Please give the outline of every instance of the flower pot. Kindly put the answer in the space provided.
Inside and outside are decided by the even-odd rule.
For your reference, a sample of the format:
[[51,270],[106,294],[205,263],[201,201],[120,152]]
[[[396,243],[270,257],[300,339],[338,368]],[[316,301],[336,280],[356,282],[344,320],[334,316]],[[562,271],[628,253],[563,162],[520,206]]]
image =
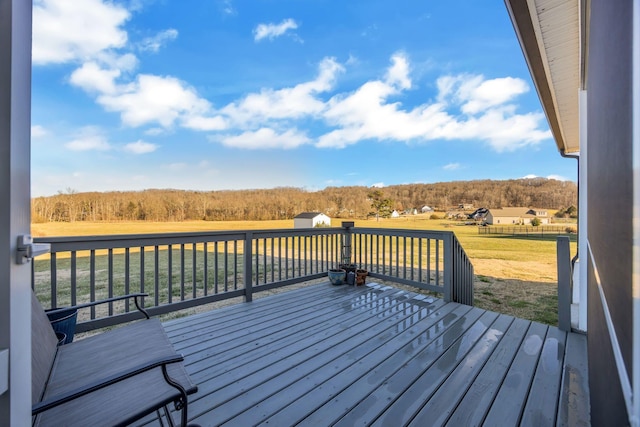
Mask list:
[[328,273],[328,276],[330,281],[332,285],[341,285],[344,283],[346,275],[346,271],[343,269],[330,269]]
[[47,310],[46,312],[52,327],[55,332],[65,334],[64,345],[72,342],[74,337],[77,319],[77,311],[74,307],[68,309],[59,311],[55,313],[48,313],[53,310]]
[[363,269],[357,269],[356,272],[356,285],[364,285],[366,281],[366,276],[368,275],[368,271]]

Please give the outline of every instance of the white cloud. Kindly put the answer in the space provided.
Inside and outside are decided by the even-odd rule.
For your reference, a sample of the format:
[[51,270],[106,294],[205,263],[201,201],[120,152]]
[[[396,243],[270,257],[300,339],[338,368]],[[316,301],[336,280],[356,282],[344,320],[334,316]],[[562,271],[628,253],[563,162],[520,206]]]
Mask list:
[[47,135],[48,133],[46,129],[40,125],[34,125],[32,126],[31,127],[31,138],[34,139],[41,138]]
[[464,75],[441,77],[437,82],[439,93],[436,101],[415,106],[411,109],[404,109],[402,104],[391,100],[393,96],[402,95],[403,91],[410,88],[409,65],[406,55],[397,52],[392,58],[392,63],[383,80],[368,81],[350,94],[339,94],[330,99],[323,117],[334,129],[318,137],[317,146],[340,148],[365,140],[384,140],[406,142],[424,142],[434,140],[484,140],[496,151],[510,151],[529,145],[534,145],[552,136],[544,127],[544,115],[540,113],[517,114],[515,105],[508,103],[528,89],[524,81],[510,77],[488,80],[481,76]]
[[382,182],[377,182],[379,183],[375,183],[371,185],[371,187],[378,188],[384,188],[385,186],[386,185]]
[[298,25],[294,20],[289,18],[284,20],[278,24],[271,23],[267,24],[259,24],[254,30],[254,40],[259,41],[265,38],[272,40],[277,37],[284,35],[287,31],[297,29]]
[[451,171],[460,169],[461,168],[461,164],[459,163],[450,163],[448,164],[443,166],[443,169]]
[[112,148],[101,130],[95,127],[89,126],[80,130],[75,138],[63,145],[71,151],[107,151]]
[[79,2],[66,0],[35,0],[33,7],[33,38],[32,57],[34,65],[42,65],[52,63],[60,63],[91,58],[103,51],[110,49],[123,47],[127,41],[127,33],[121,28],[130,17],[130,13],[122,7],[116,4],[99,0],[84,0]]
[[232,103],[223,108],[221,112],[228,116],[236,124],[242,126],[252,123],[275,119],[292,119],[310,115],[316,115],[322,112],[326,107],[325,102],[317,97],[318,94],[331,90],[334,86],[337,75],[345,69],[333,58],[325,58],[320,63],[318,76],[314,80],[302,83],[290,88],[285,88],[277,90],[269,89],[264,89],[259,93],[253,93],[236,103]]
[[179,79],[169,76],[165,77],[146,74],[139,74],[134,82],[119,86],[113,94],[103,93],[97,99],[98,103],[102,105],[108,110],[120,113],[122,122],[128,126],[136,127],[148,124],[158,124],[164,128],[172,127],[177,121],[184,126],[189,128],[203,130],[221,129],[223,126],[220,121],[211,116],[212,107],[208,101],[198,96],[195,90]]
[[561,181],[572,181],[568,178],[560,175],[552,174],[547,176],[547,179],[551,179]]
[[262,128],[255,131],[248,131],[239,135],[221,136],[213,140],[218,140],[224,145],[238,148],[253,149],[277,148],[286,149],[291,149],[310,142],[309,138],[295,129],[288,130],[282,133],[278,133],[270,128]]
[[115,79],[119,77],[121,73],[116,69],[104,69],[94,62],[86,62],[79,68],[73,71],[70,77],[70,82],[88,92],[95,92],[111,94],[116,91]]
[[[570,181],[572,180],[568,178],[560,175],[552,174],[547,176],[546,175],[546,179],[550,179],[561,181]],[[521,178],[524,179],[532,179],[539,178],[539,176],[534,174],[529,174]]]
[[529,89],[525,81],[521,79],[509,77],[487,80],[481,75],[474,76],[470,75],[460,75],[456,76],[444,76],[438,79],[437,84],[440,91],[439,96],[440,101],[449,99],[458,104],[461,104],[461,111],[468,114],[475,114],[489,108],[498,106],[510,101],[519,95],[526,93]]
[[140,49],[144,51],[158,52],[162,46],[168,42],[176,39],[178,35],[178,31],[172,28],[157,33],[154,37],[148,37],[142,40],[140,44]]
[[223,0],[221,5],[223,13],[227,15],[234,15],[237,13],[231,1],[232,0]]
[[158,145],[140,140],[125,145],[124,148],[125,151],[135,154],[144,154],[154,152],[158,147]]
[[406,55],[399,53],[397,53],[392,56],[392,66],[388,69],[385,80],[390,85],[398,87],[401,89],[407,89],[411,88],[411,81],[409,77],[409,64]]

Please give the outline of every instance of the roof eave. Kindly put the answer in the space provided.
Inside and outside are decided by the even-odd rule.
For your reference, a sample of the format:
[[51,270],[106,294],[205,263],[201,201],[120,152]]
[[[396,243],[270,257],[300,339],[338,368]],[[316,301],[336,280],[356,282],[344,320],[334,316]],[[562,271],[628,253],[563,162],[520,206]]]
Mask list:
[[[541,7],[540,17],[536,9],[536,0],[504,0],[521,47],[539,98],[558,149],[562,153],[571,154],[579,151],[579,143],[576,118],[568,117],[574,114],[577,118],[578,106],[577,98],[580,87],[581,76],[578,56],[580,52],[580,46],[577,41],[579,36],[570,30],[566,32],[566,40],[562,40],[571,44],[571,51],[574,57],[569,60],[575,60],[575,75],[570,75],[568,79],[560,79],[555,85],[549,70],[557,75],[559,71],[558,64],[548,59],[554,57],[551,51],[555,46],[546,44],[556,42],[558,40],[546,41],[541,33],[541,27],[548,17],[542,15],[548,11]],[[554,13],[562,13],[569,19],[576,19],[580,9],[576,8],[554,11]],[[563,105],[564,111],[560,111],[559,105]]]

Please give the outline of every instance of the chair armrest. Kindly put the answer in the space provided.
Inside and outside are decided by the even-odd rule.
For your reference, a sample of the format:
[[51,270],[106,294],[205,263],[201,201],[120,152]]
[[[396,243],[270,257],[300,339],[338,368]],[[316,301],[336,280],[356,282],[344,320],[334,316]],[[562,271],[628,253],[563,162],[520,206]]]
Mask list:
[[130,369],[101,379],[66,393],[48,398],[32,406],[32,415],[36,415],[40,413],[88,394],[137,375],[159,367],[163,367],[163,374],[168,384],[179,390],[186,403],[186,391],[181,386],[170,379],[166,371],[166,365],[183,361],[184,357],[178,354],[162,357],[137,366]]
[[142,308],[139,302],[138,298],[143,297],[150,296],[146,293],[135,293],[133,294],[129,294],[91,302],[57,309],[47,310],[47,314],[54,314],[60,312],[66,311],[70,309],[77,309],[86,308],[106,303],[127,299],[134,298],[134,302],[138,310],[145,315],[148,320],[150,317],[146,310]]

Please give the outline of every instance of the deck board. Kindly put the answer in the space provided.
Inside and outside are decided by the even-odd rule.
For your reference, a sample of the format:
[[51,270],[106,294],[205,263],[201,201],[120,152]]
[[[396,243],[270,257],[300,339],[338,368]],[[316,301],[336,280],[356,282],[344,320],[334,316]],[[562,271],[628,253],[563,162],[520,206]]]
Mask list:
[[554,425],[556,420],[589,420],[575,411],[584,411],[585,391],[578,380],[586,377],[586,358],[569,352],[582,352],[585,336],[558,331],[553,327],[393,288],[374,284],[363,287],[332,286],[328,282],[167,322],[164,327],[176,350],[184,355],[186,369],[200,390],[189,398],[189,419],[202,426],[375,425],[379,426],[482,425]]

